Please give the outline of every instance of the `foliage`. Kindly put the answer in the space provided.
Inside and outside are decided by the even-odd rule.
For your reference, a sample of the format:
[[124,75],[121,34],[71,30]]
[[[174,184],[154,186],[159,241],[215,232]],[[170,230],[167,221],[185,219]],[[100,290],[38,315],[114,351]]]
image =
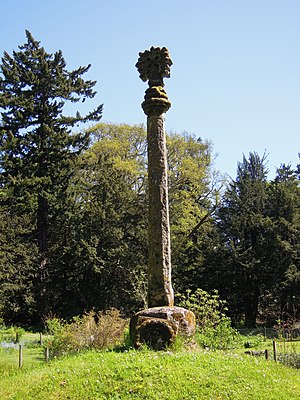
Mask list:
[[291,352],[286,352],[279,354],[278,359],[279,362],[285,365],[296,369],[300,369],[300,354],[294,351],[289,351]]
[[32,225],[30,216],[26,215],[18,216],[9,210],[8,206],[0,206],[0,316],[8,323],[28,323],[34,312],[36,306],[35,299],[35,285],[38,263],[38,253],[36,243],[34,243],[31,236],[32,230]]
[[218,289],[222,297],[228,301],[229,313],[235,323],[244,323],[245,326],[254,327],[258,320],[273,324],[278,317],[285,318],[289,315],[296,316],[299,312],[297,299],[299,295],[299,203],[300,199],[299,184],[296,171],[284,165],[278,171],[278,176],[271,182],[267,182],[266,156],[260,157],[255,153],[250,153],[249,158],[244,157],[242,162],[238,164],[237,178],[229,183],[213,216],[213,225],[208,232],[207,237],[203,240],[200,248],[202,259],[198,260],[198,281],[205,290]]
[[278,244],[278,248],[273,258],[274,269],[277,273],[276,280],[276,284],[273,296],[273,303],[269,310],[274,314],[273,320],[278,320],[287,321],[290,326],[291,322],[300,316],[300,311],[299,307],[300,301],[300,262],[299,264],[300,246],[299,236],[300,230],[300,196],[299,173],[297,169],[293,170],[290,165],[283,164],[277,171],[277,175],[271,183],[269,187],[269,209],[270,217],[275,223]]
[[199,264],[202,258],[202,252],[199,247],[207,235],[207,231],[211,224],[211,215],[218,200],[220,181],[220,177],[214,174],[212,166],[212,147],[210,143],[185,132],[181,134],[172,133],[167,138],[169,177],[169,197],[172,251],[172,271],[175,290],[181,292],[189,288],[196,289],[199,285],[198,276]]
[[12,327],[8,327],[6,328],[2,328],[0,332],[0,339],[1,343],[3,341],[8,342],[12,342],[14,341],[16,337],[14,328]]
[[[140,308],[145,308],[147,304],[147,212],[146,133],[142,125],[110,124],[100,123],[88,129],[93,141],[91,147],[82,154],[73,178],[69,198],[72,206],[68,213],[61,216],[61,222],[56,232],[59,258],[55,260],[56,267],[51,277],[51,286],[54,290],[52,303],[54,312],[67,317],[91,308],[102,309],[117,307],[128,315]],[[209,146],[186,134],[184,137],[173,134],[168,137],[170,166],[170,191],[171,215],[174,244],[173,248],[174,278],[179,277],[180,245],[182,249],[191,241],[188,237],[190,230],[204,213],[205,202],[192,206],[193,198],[207,195],[202,192],[206,186],[200,178],[206,174],[209,181]],[[189,210],[183,219],[176,218],[181,206],[184,211]],[[185,154],[189,154],[189,162],[183,166]],[[196,184],[198,189],[189,190]],[[181,196],[175,195],[180,190]],[[200,173],[197,178],[197,167]]]
[[216,349],[223,350],[233,349],[238,347],[240,343],[241,339],[237,331],[231,327],[231,323],[230,320],[224,318],[214,327],[208,327],[202,330],[197,331],[195,338],[196,341],[202,348],[216,350]]
[[107,349],[115,346],[124,338],[124,332],[127,321],[120,317],[119,311],[115,310],[110,310],[106,312],[97,312],[91,311],[81,317],[75,317],[71,323],[67,323],[64,321],[55,318],[51,320],[47,320],[46,324],[49,332],[53,336],[44,345],[50,348],[50,353],[52,357],[80,351],[88,349]]
[[225,301],[220,299],[218,292],[215,291],[211,294],[199,288],[195,292],[191,292],[191,290],[187,290],[186,294],[178,296],[180,300],[179,305],[193,311],[196,317],[197,330],[196,339],[199,344],[200,345],[205,348],[216,349],[228,349],[234,347],[236,347],[240,339],[238,332],[231,327],[231,320],[224,314],[227,310]]
[[63,329],[65,324],[65,321],[56,317],[51,317],[53,318],[47,318],[45,321],[46,332],[50,335],[53,336],[60,333]]
[[247,340],[244,340],[244,347],[247,348],[252,348],[257,349],[262,347],[262,345],[266,339],[264,337],[262,334],[258,334],[254,335],[248,335],[244,338]]
[[266,214],[267,184],[266,180],[267,172],[265,165],[265,157],[260,158],[256,153],[250,153],[249,159],[243,158],[243,162],[238,164],[237,179],[231,182],[225,194],[222,206],[218,212],[219,221],[219,226],[222,231],[224,244],[228,247],[229,255],[229,266],[235,273],[232,277],[231,284],[238,288],[235,292],[236,300],[243,303],[246,325],[251,326],[255,325],[258,309],[259,298],[262,290],[262,286],[266,283],[271,283],[271,271],[272,267],[270,261],[265,257],[267,253],[266,248],[272,242],[274,238],[271,221]]
[[176,294],[179,299],[179,305],[190,310],[194,312],[196,319],[197,326],[202,330],[204,330],[208,327],[214,327],[218,325],[222,319],[226,317],[224,313],[227,309],[225,305],[227,303],[223,300],[221,300],[217,291],[215,291],[211,294],[199,288],[194,292],[190,290],[186,290],[186,294]]
[[[87,133],[71,133],[71,129],[80,122],[97,121],[101,118],[102,105],[84,117],[77,113],[75,117],[65,116],[63,112],[64,105],[69,102],[76,103],[95,96],[95,82],[81,78],[91,66],[83,67],[68,72],[61,50],[51,55],[33,37],[30,32],[26,31],[27,42],[10,55],[5,51],[0,68],[0,108],[1,112],[0,129],[0,188],[1,192],[0,205],[6,207],[11,216],[10,222],[26,216],[29,221],[27,236],[17,231],[16,239],[20,244],[18,250],[22,249],[22,258],[28,258],[22,276],[9,288],[12,296],[29,298],[25,303],[28,309],[24,312],[32,318],[34,313],[45,310],[49,306],[48,291],[48,277],[57,254],[53,254],[58,219],[67,205],[67,191],[77,158],[80,152],[87,147],[89,138]],[[9,283],[15,267],[11,258],[5,253],[5,266],[9,272]],[[34,292],[24,293],[23,281],[30,280],[29,289],[35,288]],[[8,252],[16,246],[5,237],[5,246]],[[38,249],[38,257],[32,257],[26,246]],[[18,314],[17,309],[22,304],[18,300],[16,305],[8,304],[9,309],[15,307],[14,314]],[[9,291],[5,282],[5,293]],[[39,299],[39,306],[33,303]]]
[[[56,267],[57,271],[51,276],[53,291],[53,311],[65,317],[83,312],[94,307],[102,310],[117,307],[128,313],[145,305],[146,297],[145,282],[147,233],[146,228],[145,195],[142,188],[144,173],[143,160],[145,133],[143,128],[138,126],[99,124],[90,129],[94,144],[82,155],[72,182],[72,189],[69,194],[72,207],[62,219],[58,233],[57,250],[60,254]],[[60,243],[64,243],[63,249]]]

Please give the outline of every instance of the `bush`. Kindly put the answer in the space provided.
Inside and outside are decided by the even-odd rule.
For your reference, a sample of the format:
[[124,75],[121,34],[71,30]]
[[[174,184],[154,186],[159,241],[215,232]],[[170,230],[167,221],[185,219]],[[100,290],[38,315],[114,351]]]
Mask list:
[[193,311],[196,317],[197,331],[195,338],[198,344],[203,348],[218,349],[222,349],[224,350],[235,347],[240,343],[240,336],[238,332],[231,327],[231,319],[225,315],[226,307],[226,301],[220,299],[218,292],[214,291],[212,295],[203,290],[198,288],[194,293],[189,290],[183,295],[178,295],[180,301],[179,305]]
[[5,327],[0,330],[0,342],[4,341],[5,342],[13,342],[18,343],[23,335],[25,334],[25,330],[24,329],[19,327],[12,326],[10,327]]
[[280,354],[278,357],[278,361],[285,365],[298,369],[300,369],[300,355],[294,352],[292,353]]
[[121,342],[124,336],[124,332],[127,321],[120,317],[119,311],[114,309],[107,312],[97,312],[91,311],[88,313],[81,317],[74,317],[73,322],[68,325],[66,322],[56,318],[47,321],[46,325],[49,333],[53,335],[51,339],[46,342],[44,346],[49,346],[51,355],[52,357],[75,352],[87,349],[97,349],[112,348]]
[[202,348],[217,350],[215,349],[226,350],[237,347],[240,343],[240,335],[236,330],[231,327],[231,323],[229,319],[223,319],[214,327],[209,327],[201,331],[201,330],[196,333],[196,341]]
[[251,335],[246,335],[246,341],[244,341],[244,348],[248,348],[246,349],[252,348],[257,349],[261,348],[266,339],[265,338],[262,334],[257,334],[253,335],[249,334]]

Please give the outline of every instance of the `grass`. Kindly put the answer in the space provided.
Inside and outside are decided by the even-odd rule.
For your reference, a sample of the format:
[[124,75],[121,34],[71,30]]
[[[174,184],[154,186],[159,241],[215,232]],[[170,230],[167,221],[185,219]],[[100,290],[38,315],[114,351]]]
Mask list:
[[7,371],[0,384],[0,398],[13,400],[48,399],[125,399],[161,399],[183,400],[204,399],[218,400],[229,399],[257,400],[261,399],[288,400],[299,399],[300,387],[300,371],[276,363],[259,358],[235,354],[225,354],[221,352],[188,351],[169,352],[137,351],[132,350],[123,352],[89,352],[79,355],[66,357],[26,370]]
[[[22,337],[20,343],[23,344],[23,369],[27,370],[40,365],[44,360],[43,350],[38,344],[39,338],[39,334],[34,333],[30,332],[26,332]],[[5,376],[5,375],[13,372],[19,365],[19,344],[14,344],[13,347],[0,347],[0,376]]]
[[[70,399],[75,400],[96,399],[138,399],[161,400],[170,399],[179,400],[208,399],[213,400],[238,399],[298,400],[300,391],[300,369],[294,369],[264,358],[245,355],[246,350],[272,350],[272,340],[266,339],[261,335],[239,336],[239,348],[225,352],[201,350],[195,347],[187,351],[179,340],[172,351],[156,352],[145,349],[141,351],[130,350],[100,351],[89,351],[52,360],[47,365],[44,361],[43,350],[38,344],[39,334],[27,333],[22,337],[23,347],[23,367],[18,369],[18,348],[0,348],[0,399],[7,400]],[[300,349],[300,342],[277,342],[278,350],[299,355]]]
[[[0,376],[4,376],[4,375],[13,371],[19,366],[19,350],[15,348],[9,348],[7,349],[0,349]],[[23,348],[23,369],[27,370],[39,366],[43,362],[44,358],[43,353],[41,348]]]

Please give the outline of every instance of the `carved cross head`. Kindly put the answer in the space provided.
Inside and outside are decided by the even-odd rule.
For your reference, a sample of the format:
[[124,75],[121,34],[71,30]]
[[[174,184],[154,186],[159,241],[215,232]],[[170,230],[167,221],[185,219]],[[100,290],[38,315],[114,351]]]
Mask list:
[[158,86],[164,87],[163,78],[170,78],[170,67],[172,64],[168,49],[165,47],[162,48],[158,47],[157,48],[151,47],[150,49],[139,53],[139,58],[136,64],[141,79],[145,82],[148,80],[149,87]]

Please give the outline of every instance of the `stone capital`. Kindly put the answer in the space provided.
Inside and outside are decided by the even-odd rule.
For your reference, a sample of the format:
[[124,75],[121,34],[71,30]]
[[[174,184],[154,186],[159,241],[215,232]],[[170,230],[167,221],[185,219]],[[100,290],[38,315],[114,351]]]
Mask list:
[[136,64],[140,77],[144,82],[148,81],[150,87],[157,86],[164,86],[163,79],[170,77],[170,67],[172,64],[168,49],[166,47],[160,48],[161,47],[154,48],[153,45],[150,49],[139,53],[139,58]]
[[166,93],[166,92],[162,86],[155,86],[147,89],[146,92],[144,99],[144,102],[142,103],[142,107],[144,111],[147,116],[152,116],[156,115],[158,116],[168,111],[168,110],[171,106],[171,102],[170,102]]

